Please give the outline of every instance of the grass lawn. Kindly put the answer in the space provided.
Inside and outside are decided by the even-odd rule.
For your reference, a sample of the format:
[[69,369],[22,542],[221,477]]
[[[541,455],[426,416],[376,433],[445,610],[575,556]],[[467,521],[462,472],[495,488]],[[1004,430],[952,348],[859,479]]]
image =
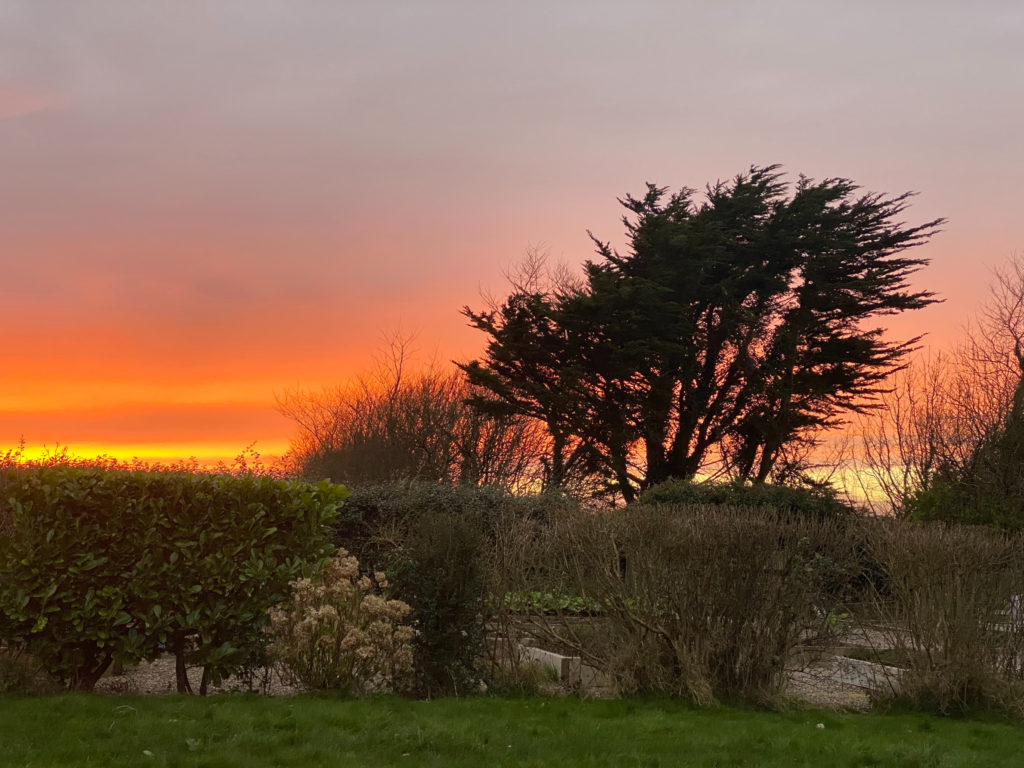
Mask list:
[[311,697],[269,698],[221,696],[212,698],[65,696],[0,700],[0,766],[239,766],[616,766],[915,766],[928,767],[1021,765],[1024,760],[1024,726],[996,721],[948,720],[913,714],[864,715],[801,711],[779,714],[732,709],[696,710],[674,702],[483,698],[418,702],[395,699],[348,701]]

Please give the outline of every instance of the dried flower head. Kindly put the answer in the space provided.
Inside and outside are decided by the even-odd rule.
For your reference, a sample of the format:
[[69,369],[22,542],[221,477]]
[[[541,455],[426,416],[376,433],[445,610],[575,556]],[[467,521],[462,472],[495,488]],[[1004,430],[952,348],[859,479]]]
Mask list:
[[377,591],[386,588],[387,581],[383,572],[376,572],[373,579],[359,573],[358,560],[342,548],[314,577],[293,581],[290,601],[270,611],[271,629],[275,638],[270,647],[275,657],[284,662],[298,679],[313,688],[339,689],[355,694],[373,691],[387,691],[402,683],[411,673],[413,661],[412,642],[415,632],[410,626],[400,623],[410,614],[410,607],[402,601],[387,599]]

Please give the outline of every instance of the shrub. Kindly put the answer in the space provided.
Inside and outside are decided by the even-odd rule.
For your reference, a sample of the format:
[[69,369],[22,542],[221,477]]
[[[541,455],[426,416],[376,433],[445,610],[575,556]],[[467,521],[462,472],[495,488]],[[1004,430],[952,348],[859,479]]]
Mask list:
[[944,713],[990,708],[1024,710],[1024,609],[1021,602],[1024,591],[1024,538],[1018,535],[1004,535],[981,527],[885,522],[871,524],[868,539],[874,559],[884,569],[886,589],[873,595],[874,611],[882,620],[877,628],[887,644],[909,659],[908,671],[901,677],[899,687],[875,692],[885,698],[898,695],[915,706]]
[[481,679],[480,661],[485,651],[486,625],[492,613],[486,559],[488,549],[486,536],[479,522],[450,512],[437,513],[420,513],[407,522],[400,545],[385,561],[397,593],[413,606],[417,633],[415,648],[416,669],[414,691],[417,695],[430,697],[452,693],[463,694],[477,687]]
[[132,662],[157,657],[162,644],[176,652],[179,690],[188,690],[185,660],[204,666],[204,684],[261,661],[268,608],[282,600],[289,584],[307,563],[318,562],[330,549],[324,531],[346,491],[341,487],[278,481],[267,477],[113,470],[59,465],[0,470],[0,520],[0,636],[15,647],[27,649],[45,669],[72,687],[90,690],[112,661]]
[[[826,485],[812,485],[794,486],[765,483],[746,484],[737,482],[700,482],[670,479],[647,490],[640,498],[640,503],[675,505],[677,509],[684,510],[706,507],[768,511],[779,515],[821,520],[833,520],[843,528],[846,546],[862,537],[856,524],[860,517],[854,508],[838,499],[834,490]],[[872,587],[885,588],[877,565],[870,560],[865,544],[861,541],[854,546],[859,556],[852,561],[834,562],[828,553],[819,553],[817,560],[823,593],[821,600],[826,611],[842,612],[842,604],[858,598],[870,580]]]
[[[969,525],[987,525],[1000,530],[1017,531],[1024,529],[1024,498],[1021,494],[1024,484],[1019,488],[996,487],[994,483],[984,482],[972,477],[943,476],[933,478],[928,487],[922,489],[906,501],[907,515],[912,520],[927,522],[936,521]],[[1012,472],[1020,472],[1019,463]]]
[[411,605],[411,618],[418,633],[414,642],[415,676],[412,690],[423,697],[475,690],[483,673],[479,663],[486,654],[485,630],[496,610],[491,595],[489,556],[494,535],[502,518],[541,519],[569,502],[557,496],[513,497],[494,487],[452,486],[420,482],[401,482],[355,488],[335,524],[335,544],[355,552],[365,569],[387,571],[396,596]]
[[764,483],[752,484],[670,480],[649,488],[641,495],[639,502],[649,504],[698,505],[773,509],[780,513],[790,513],[819,518],[840,516],[852,513],[853,509],[840,501],[831,489],[820,487],[797,487]]
[[374,484],[353,487],[333,526],[335,543],[353,552],[364,566],[385,556],[397,543],[396,532],[407,521],[420,516],[447,513],[475,522],[490,535],[499,520],[508,515],[527,518],[544,517],[552,510],[566,505],[572,506],[573,502],[555,494],[527,497],[516,497],[495,486],[456,486],[420,481],[399,481],[394,483]]
[[372,692],[386,692],[402,685],[411,672],[413,660],[411,645],[413,634],[411,627],[399,623],[409,614],[410,607],[401,601],[384,599],[378,592],[388,586],[383,572],[375,574],[376,587],[368,576],[360,576],[358,560],[340,548],[336,557],[311,579],[303,578],[293,582],[291,594],[287,602],[271,611],[271,628],[274,638],[270,653],[288,667],[304,685],[314,689],[342,691],[351,695]]
[[576,596],[601,608],[589,617],[556,610],[517,624],[548,647],[579,656],[625,692],[656,692],[682,696],[704,706],[724,697],[771,702],[782,689],[786,665],[805,632],[824,625],[822,574],[853,563],[853,545],[846,527],[834,521],[781,516],[759,511],[640,504],[607,513],[564,513],[546,524],[510,521],[509,529],[499,538],[496,562],[504,587]]

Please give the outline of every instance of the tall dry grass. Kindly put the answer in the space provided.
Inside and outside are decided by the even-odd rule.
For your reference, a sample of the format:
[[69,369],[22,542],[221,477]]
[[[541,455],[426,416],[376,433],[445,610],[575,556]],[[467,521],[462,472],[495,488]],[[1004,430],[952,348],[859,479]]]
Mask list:
[[525,619],[506,612],[509,627],[579,657],[622,692],[655,692],[683,696],[703,706],[724,698],[774,702],[783,688],[787,663],[806,636],[827,629],[829,609],[837,599],[836,587],[856,568],[856,545],[849,525],[840,520],[808,520],[756,511],[700,507],[641,505],[605,512],[563,510],[545,521],[508,520],[497,538],[496,584],[510,595],[537,593],[556,596],[550,609]]
[[865,525],[868,552],[883,577],[869,582],[862,616],[872,616],[872,635],[904,656],[907,668],[896,686],[877,692],[884,697],[895,696],[915,705],[945,713],[984,708],[1024,711],[1024,537],[975,526],[878,521]]

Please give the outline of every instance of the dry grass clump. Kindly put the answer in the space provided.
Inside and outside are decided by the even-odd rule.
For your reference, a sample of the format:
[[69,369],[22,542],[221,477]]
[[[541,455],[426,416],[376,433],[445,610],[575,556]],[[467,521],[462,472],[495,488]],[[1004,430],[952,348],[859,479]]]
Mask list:
[[542,615],[532,617],[525,629],[546,644],[573,653],[611,680],[620,692],[656,692],[684,696],[704,706],[724,697],[773,702],[784,684],[786,662],[804,637],[825,627],[837,573],[853,568],[855,551],[848,525],[841,521],[800,519],[756,511],[701,507],[639,505],[604,513],[566,512],[545,522],[519,521],[506,526],[498,538],[498,582],[514,594],[535,591],[573,597]]
[[53,693],[59,689],[55,681],[44,672],[31,656],[22,650],[7,647],[0,641],[0,695],[29,695]]
[[385,598],[378,592],[388,586],[384,573],[377,573],[373,580],[360,574],[358,561],[341,548],[337,555],[312,579],[304,578],[293,582],[290,602],[271,610],[271,627],[274,637],[270,653],[288,667],[303,684],[313,689],[338,690],[352,695],[393,690],[406,682],[412,671],[412,627],[401,623],[411,611],[406,603]]
[[918,706],[943,712],[961,712],[982,707],[1024,711],[1024,570],[1024,540],[1021,536],[1000,533],[986,528],[932,523],[927,525],[893,521],[868,525],[869,551],[884,577],[872,583],[869,601],[887,645],[906,654],[908,670],[892,690],[878,692]]

